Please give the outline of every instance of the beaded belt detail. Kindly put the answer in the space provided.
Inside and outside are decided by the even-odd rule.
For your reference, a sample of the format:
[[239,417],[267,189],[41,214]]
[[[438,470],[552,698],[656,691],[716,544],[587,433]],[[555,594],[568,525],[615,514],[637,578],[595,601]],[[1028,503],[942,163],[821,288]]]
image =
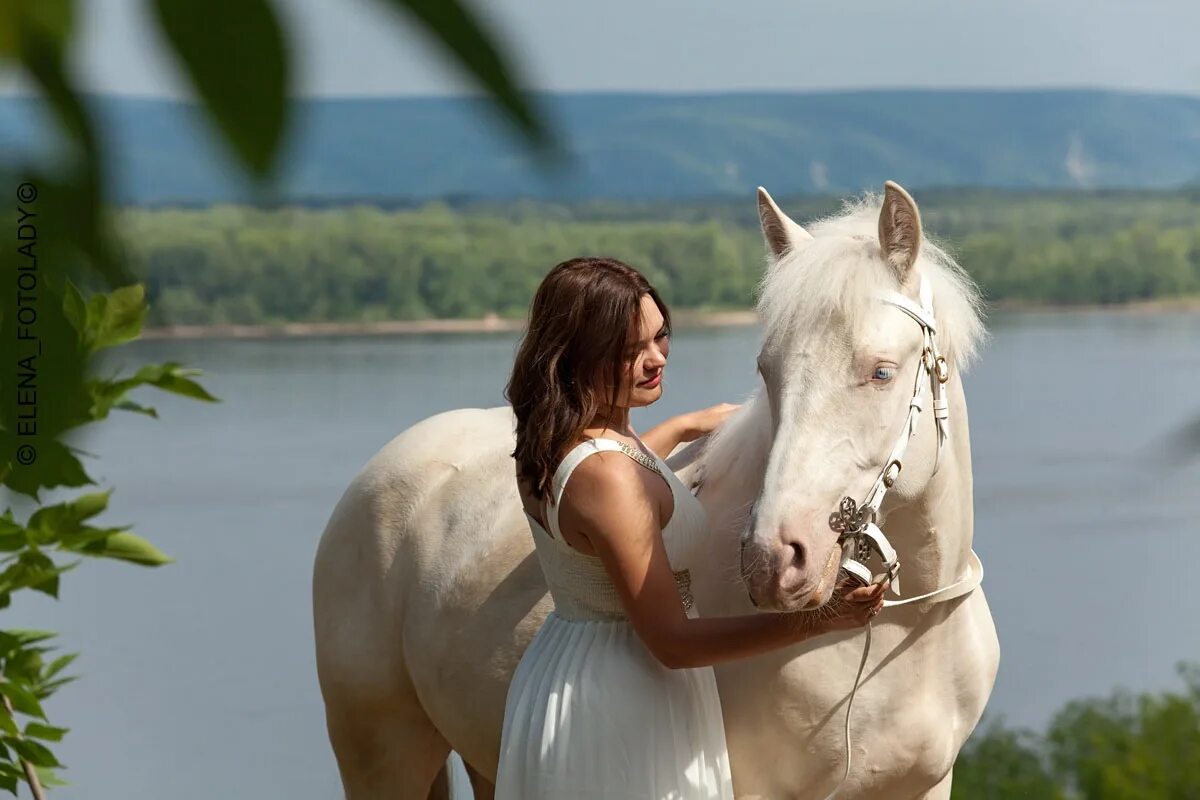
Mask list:
[[673,573],[674,579],[682,601],[685,610],[690,610],[694,602],[691,590],[691,578],[689,570],[685,569]]

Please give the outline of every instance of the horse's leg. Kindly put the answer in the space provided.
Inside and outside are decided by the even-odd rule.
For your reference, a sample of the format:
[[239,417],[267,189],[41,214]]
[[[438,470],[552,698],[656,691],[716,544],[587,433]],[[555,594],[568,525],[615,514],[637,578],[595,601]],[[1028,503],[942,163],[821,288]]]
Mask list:
[[495,785],[467,763],[466,768],[472,787],[475,800],[493,800],[495,791]]
[[934,786],[922,796],[922,800],[949,800],[951,793],[953,774],[953,769],[950,769],[939,783]]
[[443,795],[430,794],[439,773],[443,773],[451,748],[426,715],[413,694],[399,703],[394,700],[386,704],[357,704],[339,707],[327,702],[327,727],[340,772],[347,800],[393,800],[405,798],[449,797],[448,785],[443,781]]

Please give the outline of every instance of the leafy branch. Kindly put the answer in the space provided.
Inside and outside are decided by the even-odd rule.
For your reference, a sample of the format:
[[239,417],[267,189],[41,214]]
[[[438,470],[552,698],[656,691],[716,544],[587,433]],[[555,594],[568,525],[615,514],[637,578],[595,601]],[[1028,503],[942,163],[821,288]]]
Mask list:
[[[124,525],[102,525],[93,520],[106,509],[111,489],[48,505],[40,503],[40,490],[95,485],[70,437],[79,428],[105,419],[115,409],[157,417],[156,410],[130,398],[130,392],[145,386],[202,401],[216,400],[193,379],[200,373],[173,362],[143,366],[129,375],[95,376],[96,354],[138,338],[147,310],[144,292],[125,263],[109,215],[103,145],[91,112],[66,67],[69,51],[80,39],[75,0],[0,3],[0,63],[20,71],[35,88],[66,146],[50,165],[4,164],[9,186],[17,187],[16,247],[0,247],[3,279],[19,289],[0,311],[0,484],[41,506],[22,521],[8,508],[0,519],[0,585],[0,609],[8,606],[15,591],[34,590],[58,597],[61,576],[81,563],[62,555],[109,558],[152,567],[171,559]],[[272,180],[289,121],[290,47],[272,0],[143,0],[171,52],[177,57],[216,132],[248,174],[262,186]],[[15,794],[22,779],[40,799],[43,787],[60,783],[53,770],[62,766],[47,745],[60,741],[67,729],[49,725],[41,704],[70,678],[61,675],[75,655],[50,658],[49,633],[0,629],[0,787]],[[459,0],[377,0],[416,21],[485,91],[530,144],[545,148],[552,140],[540,117],[518,90],[500,48],[487,30]]]

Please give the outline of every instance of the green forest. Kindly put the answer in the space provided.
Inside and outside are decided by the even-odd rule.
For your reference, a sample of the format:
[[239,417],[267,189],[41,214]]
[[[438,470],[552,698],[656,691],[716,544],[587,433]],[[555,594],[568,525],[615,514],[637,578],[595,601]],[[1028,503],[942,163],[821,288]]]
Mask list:
[[1200,663],[1177,665],[1184,689],[1142,693],[1116,690],[1107,697],[1072,700],[1056,713],[1044,734],[1006,727],[1000,719],[985,720],[972,736],[957,758],[953,780],[952,800],[1077,800],[1162,800],[1200,797]]
[[[125,208],[116,217],[127,248],[127,262],[146,285],[151,325],[272,324],[291,322],[339,322],[523,316],[539,280],[556,262],[579,254],[618,256],[643,271],[674,309],[715,310],[751,307],[765,256],[752,199],[686,203],[594,202],[576,204],[435,202],[419,206],[390,208],[365,204],[329,208],[294,206],[273,209],[228,205],[199,208]],[[927,233],[951,250],[981,286],[988,301],[1016,304],[1105,304],[1200,295],[1200,190],[1169,192],[1037,193],[955,190],[918,193]],[[837,210],[838,199],[810,198],[781,204],[800,222]]]

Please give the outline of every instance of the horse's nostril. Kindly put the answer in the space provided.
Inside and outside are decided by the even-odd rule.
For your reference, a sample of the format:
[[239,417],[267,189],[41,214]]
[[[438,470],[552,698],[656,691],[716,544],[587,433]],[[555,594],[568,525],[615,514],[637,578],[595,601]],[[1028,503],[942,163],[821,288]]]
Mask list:
[[803,568],[806,560],[806,551],[803,545],[797,542],[793,542],[788,544],[791,554],[791,566],[798,568]]

